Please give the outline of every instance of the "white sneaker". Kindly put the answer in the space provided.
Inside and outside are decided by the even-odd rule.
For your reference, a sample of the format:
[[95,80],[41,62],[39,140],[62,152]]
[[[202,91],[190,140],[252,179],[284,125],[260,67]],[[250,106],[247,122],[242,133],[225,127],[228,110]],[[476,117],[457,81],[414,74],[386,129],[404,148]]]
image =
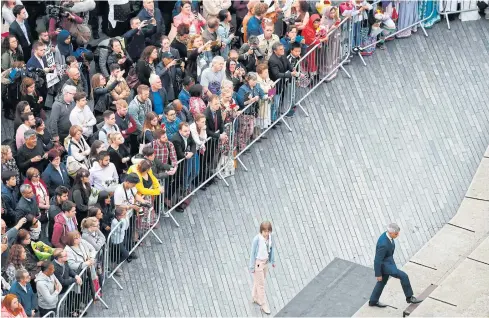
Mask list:
[[263,305],[262,304],[261,309],[265,314],[269,315],[271,313],[269,308],[268,304],[264,304],[266,305]]

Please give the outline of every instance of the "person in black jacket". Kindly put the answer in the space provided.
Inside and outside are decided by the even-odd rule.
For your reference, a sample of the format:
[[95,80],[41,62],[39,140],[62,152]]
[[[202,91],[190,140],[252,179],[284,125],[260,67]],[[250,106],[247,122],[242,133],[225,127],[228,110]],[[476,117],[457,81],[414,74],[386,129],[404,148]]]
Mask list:
[[180,123],[178,133],[176,133],[172,136],[171,141],[173,143],[177,157],[177,160],[186,159],[179,164],[176,175],[177,182],[176,187],[179,188],[181,194],[185,195],[189,193],[191,183],[198,173],[196,170],[195,154],[196,156],[196,143],[190,135],[190,131],[189,124],[185,122]]
[[106,86],[107,82],[105,78],[100,72],[92,76],[91,83],[93,91],[93,95],[92,97],[94,101],[94,114],[96,118],[97,123],[103,122],[103,113],[107,110],[109,110],[110,96],[110,92],[119,84],[119,80],[115,80],[108,86]]
[[2,214],[2,219],[6,222],[8,229],[14,226],[16,221],[15,212],[18,200],[18,196],[17,179],[16,180],[17,173],[10,171],[2,171],[1,177],[2,181],[1,188],[1,198],[5,208],[4,212]]
[[[110,233],[112,220],[115,216],[110,194],[106,191],[100,191],[97,202],[95,206],[90,208],[87,216],[94,216],[98,218],[100,223],[100,229],[107,238]],[[103,215],[101,219],[99,217],[97,212],[93,215],[91,211],[93,209],[100,210]]]
[[[228,137],[224,130],[224,124],[221,113],[219,97],[216,95],[212,95],[209,101],[209,105],[204,111],[204,115],[206,119],[206,132],[208,137],[212,138],[206,145],[206,150],[204,154],[205,165],[207,169],[203,180],[206,180],[213,172],[216,167],[216,163],[218,162],[218,158],[214,157],[219,155],[218,146],[220,140],[227,143]],[[215,182],[213,178],[208,184],[211,184]]]
[[114,38],[109,41],[109,54],[107,58],[107,67],[109,67],[113,64],[118,64],[122,70],[124,70],[126,75],[127,73],[128,75],[130,67],[133,65],[133,61],[129,55],[126,50],[123,49],[121,44],[119,40]]
[[134,62],[137,62],[140,58],[146,45],[146,38],[147,38],[155,33],[157,29],[155,25],[149,24],[150,20],[140,22],[142,21],[137,17],[135,17],[130,20],[131,30],[127,31],[123,36],[128,54]]
[[62,290],[61,293],[64,293],[75,281],[78,285],[82,285],[82,280],[80,276],[76,274],[76,272],[71,269],[67,262],[67,252],[60,248],[56,248],[53,252],[53,256],[54,260],[53,262],[54,268],[54,273],[56,277],[62,286]]
[[77,172],[72,190],[72,200],[76,205],[76,214],[77,224],[81,225],[82,220],[87,217],[88,211],[88,203],[91,192],[91,187],[89,181],[90,172],[88,170],[81,168]]
[[33,167],[39,171],[43,171],[47,165],[47,154],[44,150],[42,144],[38,142],[38,138],[35,131],[29,128],[24,134],[25,144],[18,150],[17,157],[17,162],[20,171],[24,176],[28,168]]
[[62,186],[56,188],[54,196],[50,199],[50,206],[48,210],[48,236],[49,242],[51,242],[55,220],[54,220],[57,215],[62,212],[61,205],[62,207],[63,202],[67,201],[69,197],[69,188]]
[[15,222],[17,222],[21,219],[29,214],[33,215],[37,218],[40,214],[40,210],[37,203],[33,190],[31,186],[27,184],[24,184],[20,186],[21,197],[16,206],[15,214],[16,218]]
[[138,62],[137,61],[136,71],[140,84],[144,84],[150,86],[149,80],[151,73],[156,73],[155,68],[155,61],[157,60],[158,56],[157,48],[154,46],[149,46],[144,49]]

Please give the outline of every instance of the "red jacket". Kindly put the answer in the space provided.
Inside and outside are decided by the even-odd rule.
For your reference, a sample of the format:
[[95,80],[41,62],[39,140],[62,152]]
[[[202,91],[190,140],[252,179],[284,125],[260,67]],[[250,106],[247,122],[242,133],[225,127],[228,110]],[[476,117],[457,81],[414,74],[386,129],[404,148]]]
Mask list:
[[[54,218],[54,222],[53,233],[51,241],[52,245],[57,248],[64,248],[67,244],[67,235],[69,231],[67,226],[63,211]],[[78,226],[76,218],[72,218],[73,222],[76,228]]]

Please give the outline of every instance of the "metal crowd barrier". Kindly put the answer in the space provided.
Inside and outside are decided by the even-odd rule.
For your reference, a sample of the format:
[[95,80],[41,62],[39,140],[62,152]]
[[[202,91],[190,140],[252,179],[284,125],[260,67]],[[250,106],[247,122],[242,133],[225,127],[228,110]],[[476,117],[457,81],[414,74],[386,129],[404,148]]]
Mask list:
[[308,117],[309,115],[302,105],[303,101],[324,82],[333,80],[337,75],[339,68],[350,78],[352,77],[346,70],[344,66],[349,61],[352,50],[352,19],[349,17],[342,20],[336,28],[328,33],[328,40],[318,44],[309,49],[303,57],[297,63],[296,69],[309,78],[310,84],[306,87],[299,88],[299,93],[295,105],[299,107]]
[[[476,6],[475,8],[458,10],[454,11],[445,11],[444,9],[442,13],[441,9],[439,13],[442,17],[444,14],[448,29],[451,30],[450,22],[448,16],[448,15],[452,14],[463,13],[468,12],[479,11],[479,8]],[[446,6],[448,2],[452,2],[454,0],[439,0],[441,5],[445,7],[442,8],[446,8]],[[460,3],[463,4],[464,0]]]
[[42,318],[55,317],[56,317],[56,313],[54,311],[50,311],[43,316],[42,317]]
[[[71,317],[75,315],[82,317],[94,301],[99,301],[107,308],[109,308],[102,298],[101,295],[102,282],[102,277],[104,274],[102,271],[103,267],[98,267],[98,264],[91,267],[85,267],[80,273],[76,273],[81,277],[82,283],[80,286],[76,282],[69,286],[62,296],[58,303],[56,311],[56,317]],[[101,249],[97,255],[96,259],[99,259],[98,255],[103,253],[104,249]]]
[[[438,1],[434,1],[435,3],[432,8],[432,10],[429,16],[414,23],[409,26],[395,32],[387,35],[383,38],[360,48],[358,50],[363,51],[384,41],[394,37],[398,34],[412,28],[413,27],[417,25],[422,29],[425,36],[428,37],[428,34],[425,28],[422,23],[432,18],[436,11],[435,9]],[[361,60],[365,67],[367,65],[362,55],[361,54],[357,55],[359,56]]]

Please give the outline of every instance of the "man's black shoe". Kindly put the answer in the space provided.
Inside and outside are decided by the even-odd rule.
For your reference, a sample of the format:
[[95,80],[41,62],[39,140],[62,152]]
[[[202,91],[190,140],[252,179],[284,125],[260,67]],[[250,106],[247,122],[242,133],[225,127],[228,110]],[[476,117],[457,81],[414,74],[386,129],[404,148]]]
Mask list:
[[420,300],[413,296],[412,296],[408,298],[406,298],[407,303],[416,304],[416,303],[420,303],[423,301],[421,300]]
[[373,307],[374,306],[382,308],[384,308],[388,306],[380,302],[374,303],[370,303],[369,301],[369,306]]
[[96,39],[100,39],[100,36],[98,32],[93,32],[92,35],[93,38]]
[[181,206],[177,206],[175,209],[175,211],[182,213],[186,210],[182,207]]

